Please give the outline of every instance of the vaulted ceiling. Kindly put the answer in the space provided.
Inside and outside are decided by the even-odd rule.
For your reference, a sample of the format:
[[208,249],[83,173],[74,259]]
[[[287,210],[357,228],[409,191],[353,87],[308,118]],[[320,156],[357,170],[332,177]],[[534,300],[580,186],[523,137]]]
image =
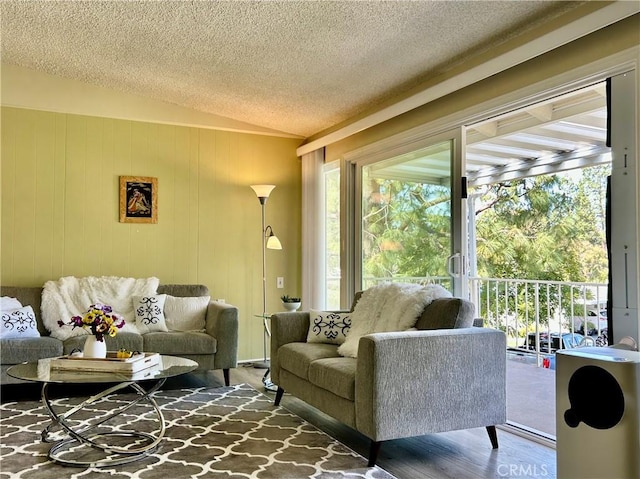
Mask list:
[[581,6],[584,2],[554,1],[219,1],[1,1],[2,62],[155,99],[303,137],[307,137],[369,111],[440,74]]

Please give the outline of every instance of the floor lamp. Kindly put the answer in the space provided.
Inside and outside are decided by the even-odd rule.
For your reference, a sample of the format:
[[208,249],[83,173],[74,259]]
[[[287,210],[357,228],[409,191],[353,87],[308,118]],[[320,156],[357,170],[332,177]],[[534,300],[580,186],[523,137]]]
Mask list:
[[[266,249],[282,249],[281,243],[275,235],[271,226],[265,226],[265,208],[266,202],[271,192],[275,187],[275,185],[251,185],[259,200],[261,205],[261,220],[262,266],[262,290],[263,308],[261,316],[263,324],[263,344],[264,362],[257,362],[252,365],[256,368],[269,369],[270,365],[267,359],[267,338],[270,334],[268,322],[266,295]],[[265,379],[269,376],[269,371],[266,372]]]

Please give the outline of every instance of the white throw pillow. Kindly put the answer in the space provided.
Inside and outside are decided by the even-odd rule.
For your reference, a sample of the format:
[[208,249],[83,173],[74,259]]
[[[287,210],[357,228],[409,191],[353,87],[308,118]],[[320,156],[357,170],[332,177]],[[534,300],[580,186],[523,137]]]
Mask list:
[[210,300],[210,296],[192,297],[175,297],[167,294],[164,312],[168,329],[175,331],[203,331],[205,328],[207,310]]
[[312,343],[324,343],[341,345],[344,342],[351,326],[351,313],[310,310],[310,324],[307,338],[307,342]]
[[25,306],[9,311],[3,310],[1,314],[0,329],[0,335],[1,339],[31,338],[39,337],[40,335],[38,331],[34,312],[31,306]]
[[164,311],[165,303],[167,295],[161,293],[160,295],[138,296],[133,296],[133,308],[136,320],[136,326],[138,331],[142,334],[153,332],[168,332]]
[[0,311],[5,312],[12,311],[17,309],[22,308],[21,302],[15,298],[7,296],[2,296],[0,303]]

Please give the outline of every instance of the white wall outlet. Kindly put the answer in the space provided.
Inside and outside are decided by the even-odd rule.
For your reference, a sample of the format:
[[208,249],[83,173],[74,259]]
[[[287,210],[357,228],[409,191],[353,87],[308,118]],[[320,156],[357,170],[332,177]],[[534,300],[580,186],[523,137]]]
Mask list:
[[282,277],[277,277],[277,288],[280,289],[284,288],[284,278]]

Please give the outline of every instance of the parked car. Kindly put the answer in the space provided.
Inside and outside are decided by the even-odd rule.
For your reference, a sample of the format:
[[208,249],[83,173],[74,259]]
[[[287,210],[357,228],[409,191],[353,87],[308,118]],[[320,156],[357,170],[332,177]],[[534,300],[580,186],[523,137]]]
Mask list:
[[[556,351],[560,349],[569,349],[574,348],[580,346],[584,338],[584,335],[577,333],[564,333],[562,334],[552,333],[551,338],[551,350],[552,352]],[[548,341],[545,343],[541,341],[541,350],[544,346],[545,351],[548,347]]]
[[[588,328],[586,335],[595,337],[599,336],[600,332],[608,328],[607,313],[606,309],[599,310],[595,309],[587,310],[587,316],[586,320]],[[584,335],[584,318],[580,317],[576,317],[574,320],[574,327],[576,332]]]
[[[531,350],[536,350],[536,333],[532,332],[528,333],[525,348]],[[540,341],[540,345],[542,345],[543,340],[547,342],[548,345],[548,334],[545,332],[540,332],[539,335]],[[542,350],[542,347],[540,347],[540,350]]]
[[[582,334],[569,332],[560,334],[558,333],[551,333],[551,335],[545,332],[540,332],[539,335],[540,351],[550,353],[554,352],[560,349],[570,349],[580,346],[585,337]],[[536,350],[536,338],[535,333],[529,333],[527,337],[527,349],[532,350]]]

